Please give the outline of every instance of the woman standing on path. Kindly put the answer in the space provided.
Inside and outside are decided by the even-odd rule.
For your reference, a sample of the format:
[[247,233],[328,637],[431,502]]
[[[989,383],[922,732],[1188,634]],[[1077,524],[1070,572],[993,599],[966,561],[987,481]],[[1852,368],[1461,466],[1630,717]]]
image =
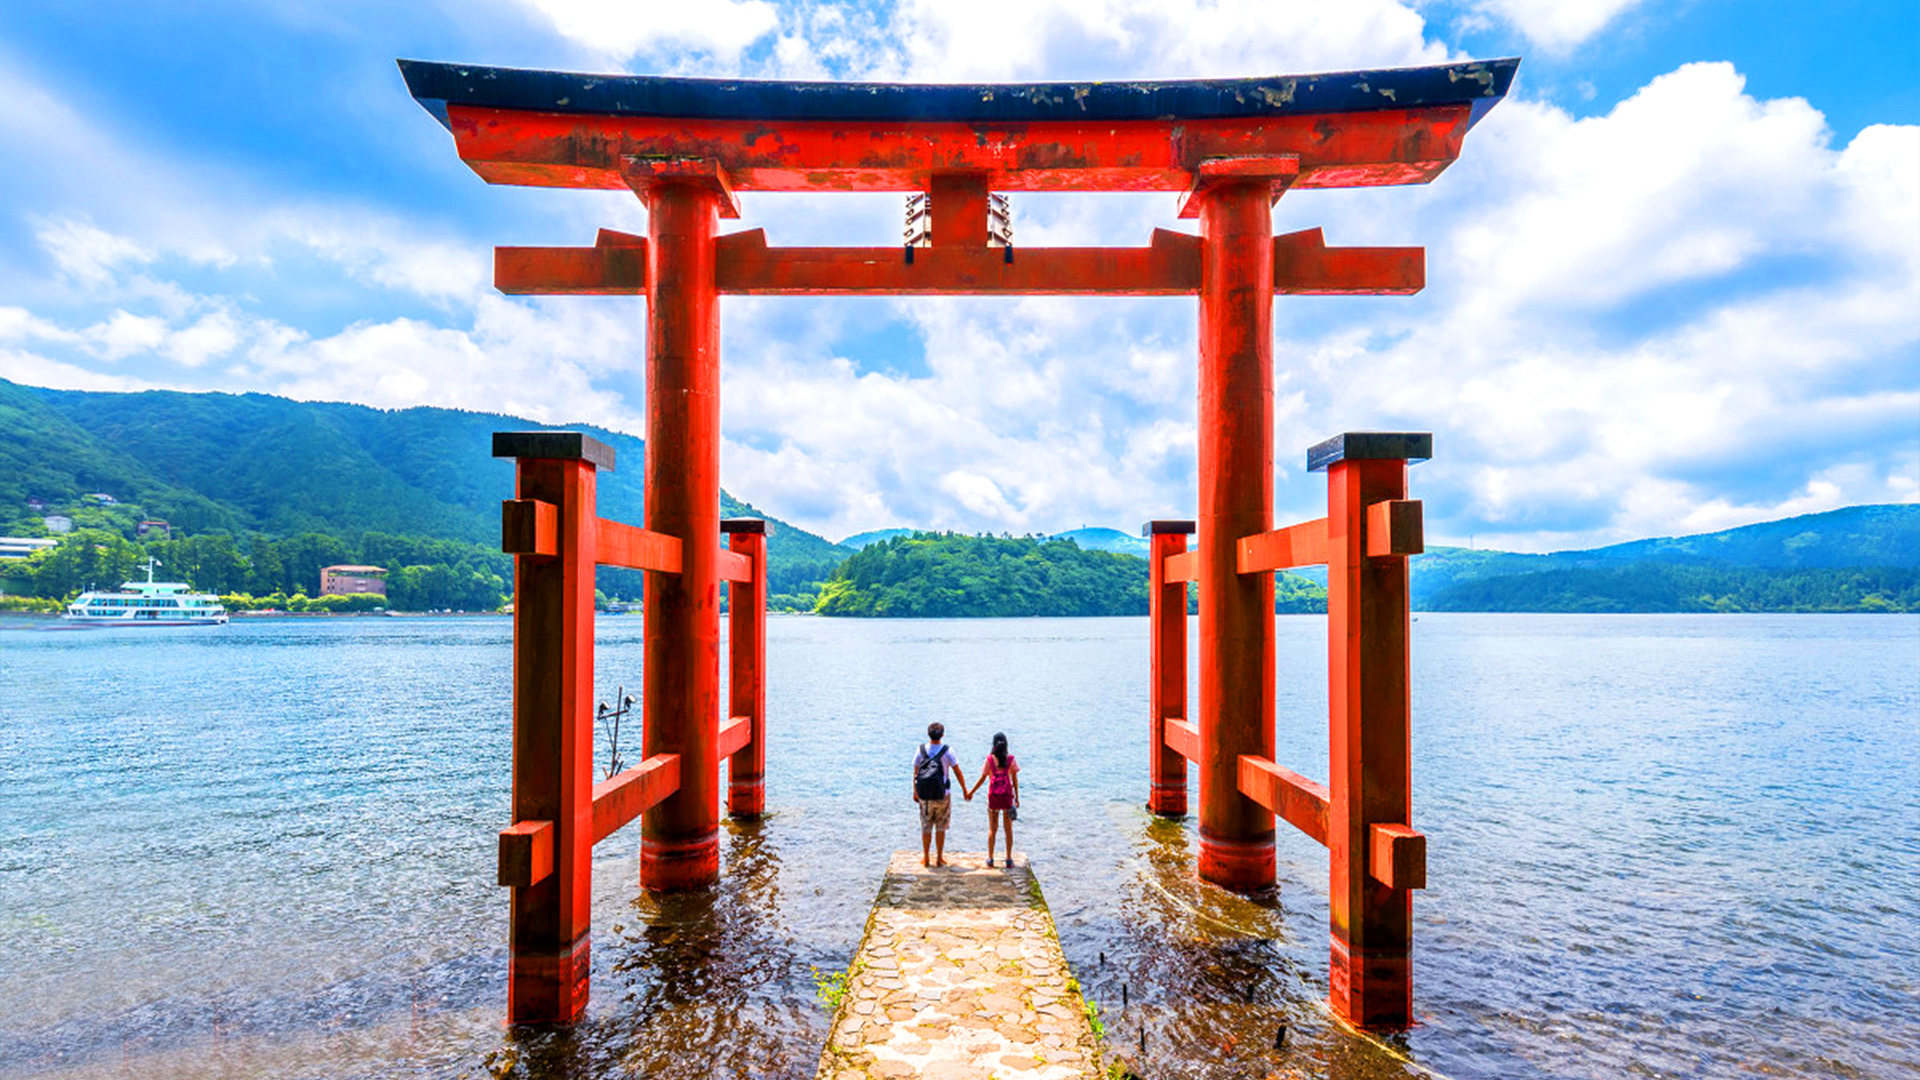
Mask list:
[[[1011,866],[1013,850],[1013,826],[1019,803],[1018,780],[1019,764],[1008,751],[1008,742],[1004,733],[996,733],[992,740],[992,748],[983,765],[982,772],[973,789],[977,790],[983,782],[989,787],[989,831],[987,847],[987,867],[995,866],[996,835],[1004,823],[1006,842],[1006,866]],[[973,791],[966,791],[967,798],[971,799]]]

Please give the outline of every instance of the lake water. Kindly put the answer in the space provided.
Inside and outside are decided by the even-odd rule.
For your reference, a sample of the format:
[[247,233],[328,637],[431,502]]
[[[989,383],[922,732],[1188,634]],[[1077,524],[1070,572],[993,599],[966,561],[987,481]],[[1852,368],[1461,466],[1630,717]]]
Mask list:
[[[0,1077],[811,1077],[829,1024],[812,978],[849,962],[889,853],[918,840],[905,771],[926,721],[944,720],[971,776],[997,729],[1024,763],[1019,846],[1030,854],[1077,974],[1103,1010],[1109,1044],[1146,1077],[1907,1077],[1920,1072],[1920,619],[1903,616],[1421,616],[1414,625],[1414,823],[1430,836],[1429,889],[1415,895],[1415,1029],[1384,1040],[1347,1034],[1326,1015],[1326,853],[1282,824],[1278,900],[1256,904],[1195,881],[1193,824],[1154,823],[1145,812],[1146,620],[851,621],[777,616],[769,624],[769,818],[722,833],[723,881],[709,894],[653,900],[637,892],[637,829],[614,835],[596,851],[593,1006],[576,1032],[520,1037],[504,1030],[506,895],[493,885],[495,832],[507,822],[510,624],[504,619],[244,620],[220,629],[55,631],[18,623],[0,629]],[[1326,777],[1324,620],[1280,618],[1279,759],[1307,776]],[[640,682],[640,619],[599,623],[601,698]],[[984,846],[984,800],[956,806],[953,847]]]

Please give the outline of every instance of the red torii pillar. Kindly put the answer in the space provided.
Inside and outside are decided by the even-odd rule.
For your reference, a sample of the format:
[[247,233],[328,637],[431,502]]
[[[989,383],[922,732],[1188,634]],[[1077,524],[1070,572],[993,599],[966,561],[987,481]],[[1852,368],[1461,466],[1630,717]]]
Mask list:
[[1274,585],[1271,575],[1242,576],[1236,569],[1236,548],[1241,537],[1269,531],[1272,523],[1272,370],[1273,242],[1271,224],[1272,180],[1235,179],[1197,192],[1203,245],[1199,314],[1199,500],[1198,535],[1200,806],[1198,867],[1201,877],[1243,893],[1271,888],[1275,881],[1273,815],[1238,791],[1239,756],[1272,757],[1274,705]]
[[648,205],[646,528],[683,540],[685,556],[678,574],[649,573],[644,614],[643,754],[679,754],[682,774],[681,788],[643,816],[640,881],[649,890],[676,891],[704,887],[718,878],[719,567],[719,450],[720,428],[719,310],[715,285],[715,237],[721,198],[712,188],[687,179],[673,178],[635,188]]

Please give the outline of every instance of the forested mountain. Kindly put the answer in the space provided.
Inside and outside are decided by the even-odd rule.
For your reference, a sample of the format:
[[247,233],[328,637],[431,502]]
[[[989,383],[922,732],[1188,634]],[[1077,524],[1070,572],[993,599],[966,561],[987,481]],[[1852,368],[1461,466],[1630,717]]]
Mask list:
[[[40,536],[46,512],[69,516],[87,539],[22,562],[0,563],[0,587],[49,597],[120,579],[149,554],[200,588],[265,597],[317,591],[319,566],[350,561],[388,566],[396,604],[426,607],[486,606],[510,585],[511,560],[498,551],[498,503],[511,494],[512,463],[491,458],[491,433],[540,427],[518,417],[430,408],[392,411],[258,395],[52,391],[0,381],[0,534]],[[1437,547],[1411,560],[1413,607],[1423,610],[1560,611],[1920,611],[1920,505],[1857,506],[1713,533],[1542,555]],[[820,613],[859,615],[1121,614],[1145,611],[1145,562],[1129,553],[1145,542],[1112,529],[1085,528],[1051,538],[1002,539],[884,529],[847,538],[841,546],[777,520],[770,525],[770,587],[776,609],[813,610],[821,582]],[[615,447],[618,467],[599,478],[599,512],[618,521],[643,522],[643,442],[589,425],[570,424]],[[1324,568],[1281,577],[1276,604],[1280,611],[1324,611]],[[612,597],[639,598],[641,574],[603,567],[598,584]],[[161,518],[174,526],[172,541],[134,535],[142,518]],[[765,517],[723,492],[723,515]]]
[[[824,615],[875,617],[1101,616],[1144,615],[1149,611],[1147,561],[1135,555],[1084,549],[1071,539],[921,532],[872,543],[847,558],[822,587],[817,612]],[[1292,574],[1278,574],[1275,609],[1282,613],[1325,612],[1326,590]]]
[[[392,411],[347,404],[298,402],[267,395],[169,392],[119,393],[45,390],[0,380],[0,533],[41,536],[40,513],[28,510],[27,499],[37,499],[85,524],[131,535],[130,514],[111,515],[83,497],[99,492],[173,526],[176,536],[328,537],[353,559],[375,559],[365,548],[367,536],[454,542],[497,554],[500,500],[512,495],[512,462],[491,458],[491,433],[543,427],[517,417],[425,407]],[[848,552],[813,534],[770,518],[770,592],[807,593]],[[590,433],[616,449],[616,469],[599,477],[598,508],[603,517],[634,523],[643,521],[643,441],[591,425],[564,425]],[[603,571],[602,588],[637,597],[637,573]],[[752,507],[722,493],[722,515],[766,517]]]
[[919,533],[869,544],[845,560],[823,586],[818,610],[823,615],[895,617],[1145,615],[1147,608],[1145,563],[1137,558],[1106,552],[1088,552],[1069,541]]
[[[1439,547],[1411,560],[1413,606],[1435,610],[1679,611],[1684,610],[1873,610],[1881,603],[1860,598],[1878,596],[1902,610],[1920,609],[1894,600],[1920,582],[1920,504],[1854,506],[1694,536],[1641,540],[1600,548],[1538,555]],[[1872,571],[1865,593],[1841,571]]]

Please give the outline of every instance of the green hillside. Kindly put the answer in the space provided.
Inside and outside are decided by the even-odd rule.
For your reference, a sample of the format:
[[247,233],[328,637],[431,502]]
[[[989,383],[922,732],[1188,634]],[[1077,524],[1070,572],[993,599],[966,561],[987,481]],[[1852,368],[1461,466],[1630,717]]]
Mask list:
[[1440,547],[1411,560],[1412,604],[1422,610],[1572,611],[1799,610],[1876,610],[1880,602],[1855,596],[1841,571],[1869,571],[1884,588],[1861,595],[1890,602],[1903,591],[1901,574],[1920,575],[1920,504],[1895,504],[1850,507],[1693,536],[1640,540],[1601,548],[1539,555]]
[[[171,522],[177,535],[326,536],[340,542],[338,551],[359,552],[369,536],[430,538],[497,552],[500,500],[512,496],[512,463],[490,457],[493,431],[534,429],[543,426],[511,416],[422,407],[393,411],[336,403],[307,403],[259,394],[115,393],[46,390],[0,381],[0,531],[40,536],[39,515],[28,511],[26,499],[39,499],[83,524],[131,535],[134,511]],[[848,552],[807,531],[770,518],[770,592],[807,595]],[[643,521],[643,441],[590,425],[564,425],[586,431],[616,448],[617,467],[600,478],[597,505],[602,516],[634,523]],[[614,595],[638,596],[637,572],[603,570],[601,587]],[[127,507],[117,515],[88,504],[83,495],[106,492]],[[723,492],[723,515],[767,517]]]
[[[1135,555],[1084,549],[1069,539],[921,532],[872,543],[847,558],[822,587],[817,613],[824,615],[867,617],[1117,616],[1148,614],[1148,561]],[[1297,576],[1282,573],[1276,583],[1276,611],[1283,613],[1325,612],[1326,590]],[[1194,596],[1189,592],[1189,611],[1194,610]]]

